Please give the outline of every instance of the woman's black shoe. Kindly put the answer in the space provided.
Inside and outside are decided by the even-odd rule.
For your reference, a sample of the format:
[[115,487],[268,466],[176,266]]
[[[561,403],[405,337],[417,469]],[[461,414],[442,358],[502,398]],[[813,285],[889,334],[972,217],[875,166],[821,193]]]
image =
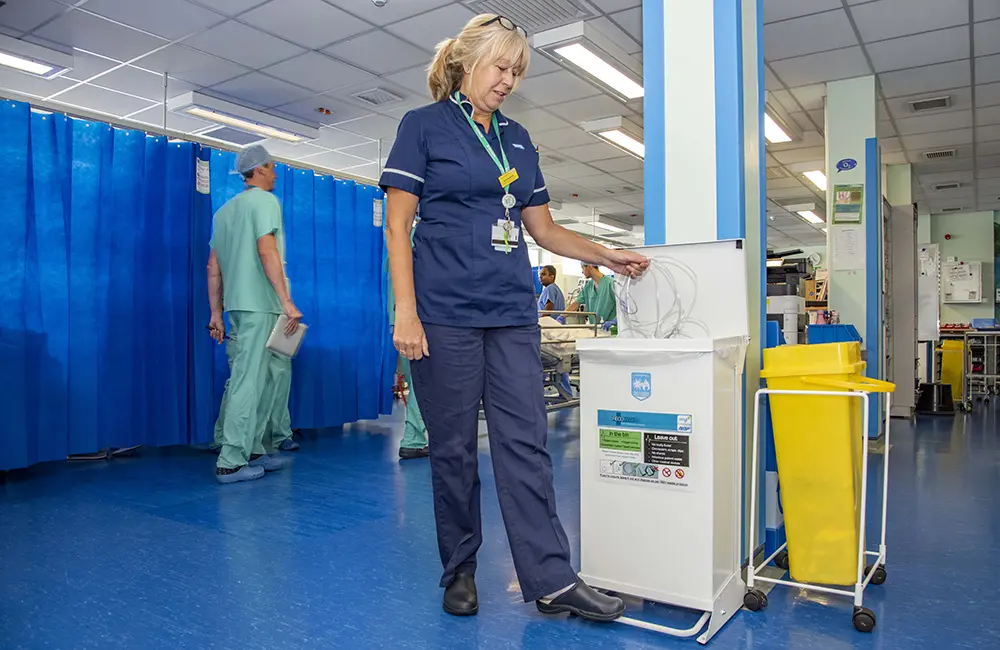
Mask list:
[[611,622],[620,617],[624,612],[625,606],[623,601],[619,598],[609,596],[599,593],[587,585],[583,581],[579,581],[573,588],[546,603],[541,600],[536,601],[536,607],[542,613],[552,615],[566,613],[572,614],[588,620],[600,622]]
[[474,576],[469,574],[458,574],[450,585],[446,588],[443,601],[443,608],[447,613],[457,616],[472,616],[478,612],[478,596]]

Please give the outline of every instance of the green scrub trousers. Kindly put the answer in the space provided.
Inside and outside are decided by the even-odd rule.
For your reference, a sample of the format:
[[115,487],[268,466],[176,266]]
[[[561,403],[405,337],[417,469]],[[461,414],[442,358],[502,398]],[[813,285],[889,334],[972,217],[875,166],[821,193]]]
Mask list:
[[403,368],[404,377],[409,387],[409,393],[406,403],[406,410],[404,436],[401,442],[401,448],[416,449],[421,449],[428,445],[426,428],[418,404],[414,384],[412,380],[410,364],[409,360],[404,357],[400,357]]
[[231,311],[229,315],[231,330],[227,348],[230,372],[215,429],[215,445],[221,448],[217,467],[226,469],[237,468],[247,464],[251,456],[275,451],[281,443],[292,436],[288,406],[291,382],[291,360],[274,354],[265,348],[279,314],[238,311]]

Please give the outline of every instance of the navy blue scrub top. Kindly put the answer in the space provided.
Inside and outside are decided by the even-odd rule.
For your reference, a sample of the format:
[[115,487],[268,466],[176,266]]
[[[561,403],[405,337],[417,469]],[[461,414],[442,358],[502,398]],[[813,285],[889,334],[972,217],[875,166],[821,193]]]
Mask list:
[[[419,196],[420,227],[415,230],[413,256],[417,313],[422,322],[436,325],[482,328],[528,325],[538,323],[534,292],[534,280],[521,221],[521,208],[547,204],[550,200],[538,163],[538,155],[525,128],[501,114],[496,115],[504,151],[511,167],[516,169],[519,177],[509,188],[518,202],[510,211],[510,218],[521,231],[519,245],[507,254],[492,247],[492,227],[504,216],[503,189],[498,180],[501,173],[460,111],[472,115],[472,106],[463,96],[461,105],[451,98],[408,112],[402,120],[379,184],[383,189],[394,188]],[[502,161],[497,135],[492,128],[485,138]]]

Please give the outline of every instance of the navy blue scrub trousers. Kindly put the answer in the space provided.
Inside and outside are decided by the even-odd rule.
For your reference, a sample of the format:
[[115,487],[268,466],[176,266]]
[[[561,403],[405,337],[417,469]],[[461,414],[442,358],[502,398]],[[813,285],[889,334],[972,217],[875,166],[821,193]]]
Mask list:
[[428,432],[438,544],[444,570],[440,586],[449,586],[457,573],[475,574],[477,552],[482,542],[480,488],[478,469],[478,415],[481,402],[486,416],[497,491],[515,567],[525,602],[531,602],[576,583],[578,577],[571,565],[569,543],[556,511],[551,459],[547,450],[547,414],[544,401],[539,325],[485,329],[424,325],[430,356],[412,363],[412,370]]

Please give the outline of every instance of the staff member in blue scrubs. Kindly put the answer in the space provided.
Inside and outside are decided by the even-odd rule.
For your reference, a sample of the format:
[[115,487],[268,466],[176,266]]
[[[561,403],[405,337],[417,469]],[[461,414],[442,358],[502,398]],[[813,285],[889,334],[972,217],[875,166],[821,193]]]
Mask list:
[[[549,197],[538,164],[538,155],[526,130],[498,110],[527,71],[530,48],[524,31],[502,16],[481,15],[470,21],[458,37],[440,43],[427,78],[435,103],[405,114],[379,184],[387,191],[387,241],[396,306],[394,345],[411,363],[428,431],[439,551],[443,566],[444,610],[455,615],[473,615],[479,610],[476,583],[477,552],[482,542],[478,464],[478,411],[482,402],[487,419],[494,472],[505,525],[523,597],[547,614],[573,613],[592,620],[612,621],[625,611],[622,600],[596,592],[580,580],[571,565],[569,543],[556,511],[551,460],[546,449],[547,424],[540,353],[540,336],[532,270],[522,231],[524,227],[539,245],[559,255],[589,261],[635,277],[645,270],[649,261],[635,253],[607,249],[554,224],[548,208]],[[411,250],[409,232],[418,206],[422,218]]]

